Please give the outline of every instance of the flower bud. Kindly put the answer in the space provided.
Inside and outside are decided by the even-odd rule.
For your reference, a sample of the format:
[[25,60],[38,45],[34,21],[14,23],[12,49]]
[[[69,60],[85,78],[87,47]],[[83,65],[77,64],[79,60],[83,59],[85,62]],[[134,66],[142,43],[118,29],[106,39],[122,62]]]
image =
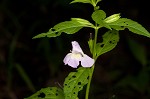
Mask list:
[[105,19],[104,18],[104,22],[109,23],[115,22],[116,21],[121,17],[120,14],[114,14],[110,16]]

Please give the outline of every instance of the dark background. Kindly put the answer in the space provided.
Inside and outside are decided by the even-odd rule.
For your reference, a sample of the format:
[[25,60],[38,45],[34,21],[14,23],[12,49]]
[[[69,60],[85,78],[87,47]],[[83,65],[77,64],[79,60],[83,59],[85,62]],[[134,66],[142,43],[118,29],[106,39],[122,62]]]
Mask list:
[[[78,3],[69,5],[70,0],[1,0],[0,3],[0,99],[22,99],[31,95],[42,88],[50,86],[63,86],[63,82],[65,78],[70,72],[76,70],[64,65],[63,60],[64,56],[71,50],[71,41],[75,40],[79,42],[85,53],[90,55],[88,46],[87,42],[89,38],[89,33],[94,32],[90,29],[85,28],[73,35],[69,35],[63,34],[59,37],[55,38],[50,38],[31,39],[36,35],[41,33],[46,32],[52,27],[58,23],[64,21],[69,20],[73,17],[78,17],[86,19],[91,21],[91,16],[93,9],[90,4],[82,4]],[[99,57],[97,61],[95,71],[93,76],[91,88],[90,93],[90,99],[150,99],[150,77],[149,73],[150,69],[150,39],[146,37],[137,35],[130,32],[126,29],[125,31],[120,31],[120,40],[116,48],[109,52]],[[121,17],[125,17],[136,21],[141,24],[149,31],[150,31],[149,23],[150,24],[149,4],[147,0],[103,0],[98,4],[100,8],[106,12],[108,16],[117,13],[121,13]],[[99,31],[99,40],[101,41],[100,35],[101,36],[105,30]]]

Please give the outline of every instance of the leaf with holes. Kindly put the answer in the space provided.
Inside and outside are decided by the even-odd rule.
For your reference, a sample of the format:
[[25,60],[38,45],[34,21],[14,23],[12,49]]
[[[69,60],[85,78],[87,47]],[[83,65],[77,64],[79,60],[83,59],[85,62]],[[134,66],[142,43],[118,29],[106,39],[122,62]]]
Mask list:
[[77,72],[72,72],[67,76],[69,77],[66,77],[64,84],[64,89],[65,99],[76,99],[78,96],[78,92],[83,89],[83,86],[87,84],[89,79],[89,76],[91,72],[91,69],[89,68],[85,68],[81,67],[77,69]]
[[117,30],[125,30],[123,29],[127,28],[132,32],[136,34],[142,35],[148,37],[150,37],[150,34],[143,26],[136,22],[132,20],[125,18],[121,18],[116,21],[111,23],[108,23],[108,25],[112,28],[116,29]]
[[59,23],[52,28],[46,33],[43,33],[38,35],[34,37],[33,38],[33,39],[37,38],[46,37],[55,37],[60,36],[62,32],[69,34],[73,34],[77,32],[84,27],[89,27],[94,28],[94,25],[92,24],[88,21],[84,19],[78,18],[72,18],[71,21],[67,21]]
[[63,92],[63,90],[59,88],[55,87],[48,87],[46,88],[42,88],[42,89],[38,91],[34,94],[27,98],[23,98],[26,99],[65,99]]
[[111,30],[107,32],[102,36],[103,38],[103,42],[101,43],[97,43],[96,47],[96,51],[97,57],[113,49],[113,47],[114,49],[117,44],[119,40],[119,32],[116,30]]

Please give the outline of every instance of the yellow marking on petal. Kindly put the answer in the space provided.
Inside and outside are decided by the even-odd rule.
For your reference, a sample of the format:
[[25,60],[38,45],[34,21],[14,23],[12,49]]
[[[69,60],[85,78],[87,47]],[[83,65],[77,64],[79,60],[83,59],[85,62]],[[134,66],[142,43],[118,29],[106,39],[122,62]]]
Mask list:
[[77,59],[83,58],[81,57],[83,56],[79,53],[72,53],[71,57]]

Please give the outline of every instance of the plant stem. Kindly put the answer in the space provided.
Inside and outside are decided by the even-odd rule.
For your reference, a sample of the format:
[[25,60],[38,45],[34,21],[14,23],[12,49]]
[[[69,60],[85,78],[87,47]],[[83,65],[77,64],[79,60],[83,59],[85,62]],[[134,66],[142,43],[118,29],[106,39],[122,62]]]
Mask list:
[[96,25],[95,32],[95,36],[93,44],[93,54],[92,52],[93,56],[94,61],[96,58],[96,46],[97,40],[98,30],[97,23]]
[[85,99],[88,99],[89,95],[90,86],[91,82],[94,69],[95,65],[94,64],[91,68],[91,73],[89,77],[89,79],[86,90],[86,94]]
[[[94,72],[95,64],[91,67],[91,72],[89,78],[89,79],[86,90],[86,94],[85,99],[88,99],[89,95],[89,92],[92,78],[93,72]],[[96,23],[95,34],[95,35],[93,43],[93,50],[92,55],[93,53],[93,58],[96,62],[96,46],[97,38],[98,30],[97,25]]]

